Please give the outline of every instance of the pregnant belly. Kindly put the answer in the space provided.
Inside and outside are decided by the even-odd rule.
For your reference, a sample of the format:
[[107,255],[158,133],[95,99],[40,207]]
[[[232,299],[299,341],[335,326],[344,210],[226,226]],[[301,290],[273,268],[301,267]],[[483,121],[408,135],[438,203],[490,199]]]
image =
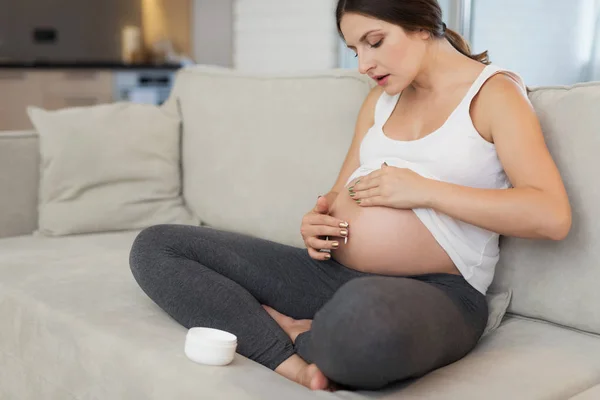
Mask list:
[[348,241],[345,245],[342,237],[333,238],[340,241],[339,248],[331,251],[332,258],[349,268],[364,272],[388,275],[416,275],[428,273],[443,273],[460,274],[451,259],[412,210],[404,210],[385,207],[361,207],[349,195],[348,190],[343,190],[337,197],[332,206],[330,214],[349,223],[349,232]]

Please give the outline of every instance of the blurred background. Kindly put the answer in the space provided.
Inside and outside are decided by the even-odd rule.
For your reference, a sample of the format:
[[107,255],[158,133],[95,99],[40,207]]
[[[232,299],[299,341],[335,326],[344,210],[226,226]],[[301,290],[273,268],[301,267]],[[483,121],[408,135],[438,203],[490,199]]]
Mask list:
[[[176,71],[186,65],[206,64],[249,71],[270,73],[337,68],[357,68],[356,60],[337,34],[334,17],[335,0],[0,0],[0,130],[31,129],[25,110],[29,104],[51,109],[98,104],[122,100],[159,105],[168,97]],[[563,85],[600,79],[600,0],[440,0],[446,24],[467,38],[475,52],[488,50],[493,63],[520,72],[528,86]]]

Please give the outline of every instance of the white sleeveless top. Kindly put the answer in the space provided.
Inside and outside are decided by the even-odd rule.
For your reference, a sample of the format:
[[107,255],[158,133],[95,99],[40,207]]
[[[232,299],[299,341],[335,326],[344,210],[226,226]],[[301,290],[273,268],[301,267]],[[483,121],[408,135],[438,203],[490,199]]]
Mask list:
[[[520,75],[493,65],[487,65],[472,85],[464,98],[441,127],[425,137],[410,141],[393,140],[385,135],[382,128],[392,113],[401,95],[391,96],[383,92],[376,105],[374,124],[369,130],[360,145],[360,166],[349,178],[346,185],[355,178],[366,175],[375,170],[380,169],[384,161],[391,166],[410,169],[427,178],[476,188],[495,189],[504,189],[512,187],[497,156],[495,145],[482,138],[475,128],[470,116],[470,107],[472,100],[489,78],[500,71],[518,80],[526,94],[526,88]],[[479,292],[485,294],[493,279],[495,267],[499,258],[499,234],[453,218],[429,208],[418,208],[412,210],[447,253],[463,276]]]

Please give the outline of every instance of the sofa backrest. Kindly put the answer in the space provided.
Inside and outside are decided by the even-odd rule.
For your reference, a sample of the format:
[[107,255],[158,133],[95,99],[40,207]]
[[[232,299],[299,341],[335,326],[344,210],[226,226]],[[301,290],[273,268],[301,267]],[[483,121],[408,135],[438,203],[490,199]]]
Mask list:
[[181,113],[183,122],[182,153],[184,198],[189,208],[207,225],[252,235],[303,248],[300,227],[302,216],[314,207],[318,196],[330,190],[335,182],[353,137],[358,112],[371,87],[367,79],[349,71],[343,70],[292,75],[261,76],[202,66],[195,66],[179,72],[173,92],[164,108]]
[[37,206],[37,198],[40,174],[39,169],[40,161],[38,135],[33,131],[2,131],[0,135],[0,238],[30,234],[37,228],[38,215]]
[[559,169],[570,199],[573,215],[572,228],[567,238],[560,242],[501,237],[501,255],[492,289],[512,288],[514,294],[508,311],[518,314],[549,321],[587,331],[600,334],[600,82],[594,82],[565,87],[536,87],[529,95],[541,123],[547,145]]

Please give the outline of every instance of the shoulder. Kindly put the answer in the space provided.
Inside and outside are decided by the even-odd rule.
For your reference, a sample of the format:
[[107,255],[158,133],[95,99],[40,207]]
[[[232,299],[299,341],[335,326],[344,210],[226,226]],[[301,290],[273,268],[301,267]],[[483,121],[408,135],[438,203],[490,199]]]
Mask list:
[[382,87],[377,86],[372,88],[366,97],[361,108],[359,118],[371,124],[371,126],[374,121],[375,115],[375,110],[377,103],[381,97],[384,92]]
[[516,74],[513,74],[509,71],[499,71],[485,81],[479,93],[479,97],[485,99],[489,102],[510,100],[517,101],[527,98],[526,90],[524,84]]
[[378,101],[381,97],[384,92],[383,88],[379,86],[375,86],[375,87],[371,89],[365,100],[364,104],[374,109]]
[[487,80],[473,100],[471,107],[471,112],[472,118],[478,129],[486,138],[492,139],[494,128],[497,122],[509,118],[518,118],[524,114],[528,114],[533,112],[527,95],[527,91],[524,84],[518,76],[507,71],[499,71]]

